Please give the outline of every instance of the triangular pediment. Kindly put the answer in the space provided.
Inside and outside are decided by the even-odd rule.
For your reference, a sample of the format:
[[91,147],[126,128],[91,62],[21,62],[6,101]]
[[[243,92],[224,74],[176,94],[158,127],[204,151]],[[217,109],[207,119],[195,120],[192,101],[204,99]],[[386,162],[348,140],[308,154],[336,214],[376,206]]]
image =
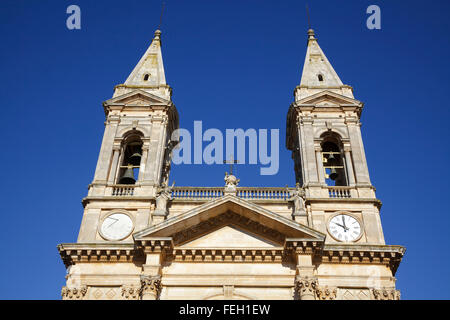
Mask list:
[[164,99],[158,96],[145,91],[138,89],[133,90],[133,91],[105,101],[104,105],[127,106],[141,106],[162,105],[166,105],[170,103],[170,101]]
[[[296,238],[309,239],[317,241],[324,241],[325,235],[322,233],[265,209],[255,204],[237,197],[228,195],[204,204],[186,212],[168,219],[161,223],[138,232],[134,234],[135,240],[141,240],[150,239],[156,237],[172,237],[175,246],[184,245],[191,242],[195,244],[196,238],[200,242],[207,240],[209,233],[213,240],[218,237],[228,227],[232,229],[230,237],[236,236],[236,238],[247,236],[248,242],[254,242],[258,240],[282,247],[287,238]],[[255,239],[250,240],[251,236]]]
[[227,225],[209,233],[205,234],[198,238],[188,241],[179,247],[186,248],[257,248],[270,248],[279,247],[278,243],[269,240],[238,227],[231,225]]
[[297,101],[296,104],[299,105],[331,106],[338,106],[347,105],[362,106],[362,102],[339,94],[328,90],[324,90],[313,95],[309,96]]

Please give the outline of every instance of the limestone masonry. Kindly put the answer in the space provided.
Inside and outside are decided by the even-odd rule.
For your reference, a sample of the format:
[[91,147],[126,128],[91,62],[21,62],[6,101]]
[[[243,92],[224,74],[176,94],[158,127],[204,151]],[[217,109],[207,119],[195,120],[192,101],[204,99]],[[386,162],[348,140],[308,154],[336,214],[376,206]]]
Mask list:
[[157,30],[150,46],[124,83],[116,86],[113,97],[103,103],[106,118],[105,129],[94,178],[83,201],[84,213],[77,242],[57,245],[60,255],[67,268],[66,285],[62,289],[62,299],[301,299],[364,299],[393,300],[401,298],[395,287],[395,274],[405,251],[405,247],[385,244],[380,217],[381,202],[376,197],[369,175],[360,128],[360,118],[364,104],[354,98],[352,87],[344,85],[318,44],[313,30],[308,31],[307,49],[301,81],[294,91],[294,99],[288,111],[286,146],[292,153],[296,183],[295,188],[269,187],[240,187],[236,176],[226,175],[224,187],[181,187],[169,185],[172,150],[176,143],[170,140],[172,132],[179,127],[178,111],[171,100],[172,89],[166,82],[161,49],[161,32]]

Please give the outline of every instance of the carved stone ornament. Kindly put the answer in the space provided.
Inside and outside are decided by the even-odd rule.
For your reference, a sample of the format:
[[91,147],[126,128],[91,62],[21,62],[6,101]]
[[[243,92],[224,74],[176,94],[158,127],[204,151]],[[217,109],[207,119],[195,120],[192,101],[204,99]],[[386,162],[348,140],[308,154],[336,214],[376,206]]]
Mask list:
[[227,193],[232,192],[236,192],[238,183],[241,181],[238,179],[233,175],[229,175],[226,171],[224,181],[225,179],[225,192]]
[[124,299],[129,300],[138,300],[140,296],[140,288],[133,285],[123,285],[121,289],[121,294]]
[[316,295],[318,300],[332,300],[336,299],[337,293],[337,289],[335,288],[330,288],[327,286],[323,287],[317,287],[316,291]]
[[317,286],[317,279],[313,277],[298,277],[296,280],[296,284],[295,288],[300,300],[305,299],[305,297],[309,297],[307,299],[314,300],[316,290]]
[[156,203],[156,208],[154,214],[159,215],[166,215],[167,213],[167,204],[169,200],[172,200],[172,195],[171,197],[172,190],[174,186],[169,186],[164,182],[157,188]]
[[295,190],[289,190],[290,198],[288,200],[293,201],[294,207],[294,211],[293,215],[305,215],[306,213],[304,203],[305,193],[304,189],[300,187],[299,183],[297,183],[296,186]]
[[76,287],[70,288],[66,286],[65,285],[62,289],[61,294],[63,300],[79,300],[83,299],[87,292],[87,287],[85,286]]
[[152,276],[154,277],[147,276],[143,276],[141,279],[141,297],[143,297],[147,295],[150,295],[154,297],[154,299],[158,299],[162,287],[161,285],[161,281],[160,276]]
[[375,300],[400,300],[400,290],[381,288],[383,289],[372,289],[372,292]]

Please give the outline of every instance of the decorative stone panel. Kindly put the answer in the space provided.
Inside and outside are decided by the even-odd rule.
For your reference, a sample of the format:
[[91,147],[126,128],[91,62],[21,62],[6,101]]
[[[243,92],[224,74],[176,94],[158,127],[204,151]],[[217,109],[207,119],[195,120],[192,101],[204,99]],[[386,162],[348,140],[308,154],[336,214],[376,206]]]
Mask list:
[[62,289],[61,294],[63,300],[82,300],[85,296],[87,292],[87,288],[86,286],[74,287],[70,288],[66,286],[65,285]]
[[327,286],[323,287],[317,287],[316,292],[316,296],[318,300],[335,300],[337,295],[337,288],[330,288]]
[[368,288],[338,288],[337,293],[337,299],[340,300],[371,300],[371,294]]
[[123,299],[130,300],[138,300],[140,297],[140,293],[141,289],[139,287],[132,285],[123,285],[121,288],[121,297],[122,295]]
[[381,289],[372,289],[372,293],[375,300],[400,300],[400,291],[392,288],[386,289],[388,288],[383,288]]

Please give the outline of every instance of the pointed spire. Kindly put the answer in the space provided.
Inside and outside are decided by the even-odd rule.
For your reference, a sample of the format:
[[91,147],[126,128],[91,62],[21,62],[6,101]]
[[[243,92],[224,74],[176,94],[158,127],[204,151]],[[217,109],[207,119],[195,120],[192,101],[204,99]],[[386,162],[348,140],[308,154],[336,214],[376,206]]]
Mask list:
[[130,89],[140,89],[169,100],[171,95],[171,88],[166,83],[164,66],[161,49],[161,30],[155,30],[154,37],[149,47],[126,80],[124,84],[116,86],[116,91],[114,96],[116,96],[130,92]]
[[307,33],[308,37],[307,49],[300,85],[300,91],[296,91],[297,100],[324,90],[330,90],[353,98],[353,95],[351,91],[351,87],[344,85],[325,55],[319,45],[313,29],[309,29]]

